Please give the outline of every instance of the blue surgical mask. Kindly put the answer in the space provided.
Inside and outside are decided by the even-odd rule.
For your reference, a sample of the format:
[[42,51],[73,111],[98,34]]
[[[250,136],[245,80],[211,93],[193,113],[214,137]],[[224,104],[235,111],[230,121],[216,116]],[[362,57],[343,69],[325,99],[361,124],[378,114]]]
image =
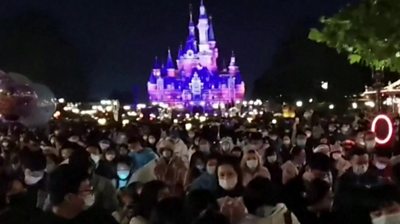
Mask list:
[[123,179],[127,179],[130,173],[130,171],[128,170],[119,170],[118,169],[117,174],[119,178],[120,179],[125,180]]

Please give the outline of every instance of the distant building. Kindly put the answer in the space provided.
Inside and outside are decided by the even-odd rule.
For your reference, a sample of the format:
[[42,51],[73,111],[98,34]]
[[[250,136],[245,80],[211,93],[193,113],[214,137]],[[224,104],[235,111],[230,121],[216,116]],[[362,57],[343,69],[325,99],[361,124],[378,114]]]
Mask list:
[[[218,49],[211,17],[208,16],[203,2],[201,0],[199,18],[198,23],[196,27],[190,11],[189,32],[185,45],[180,47],[176,61],[174,61],[169,48],[166,64],[161,64],[157,56],[147,85],[148,89],[149,99],[152,102],[166,103],[171,106],[179,106],[198,105],[205,106],[217,103],[230,103],[239,100],[243,100],[245,92],[245,85],[243,81],[233,53],[233,51],[228,68],[224,64],[221,70],[218,66]],[[198,39],[196,36],[196,28],[198,32]]]

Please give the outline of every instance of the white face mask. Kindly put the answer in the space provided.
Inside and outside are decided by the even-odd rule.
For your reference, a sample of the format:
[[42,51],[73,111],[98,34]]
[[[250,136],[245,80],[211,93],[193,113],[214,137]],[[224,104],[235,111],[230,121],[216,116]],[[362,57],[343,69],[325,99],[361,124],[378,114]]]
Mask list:
[[155,144],[156,140],[155,138],[149,138],[148,141],[150,144]]
[[364,164],[366,165],[359,165],[353,166],[353,170],[354,174],[359,175],[361,175],[367,172],[368,168],[368,164]]
[[373,218],[372,221],[373,224],[398,224],[400,219],[400,212],[395,213],[386,215],[383,215],[377,218]]
[[237,182],[237,178],[232,178],[228,179],[219,179],[219,183],[220,187],[221,187],[225,190],[231,190],[236,187]]
[[375,148],[376,144],[376,142],[374,141],[365,141],[365,146],[367,150],[371,150]]
[[91,154],[90,156],[93,161],[94,161],[97,165],[100,160],[100,155]]
[[202,164],[198,164],[200,165],[196,165],[196,168],[199,170],[203,170],[204,169],[204,165]]
[[226,152],[227,151],[231,150],[230,149],[230,144],[224,143],[221,145],[221,149]]
[[253,169],[257,168],[258,164],[258,160],[248,160],[247,159],[246,164],[248,168],[253,170]]
[[44,174],[42,173],[41,175],[37,176],[25,175],[25,176],[24,180],[27,185],[34,185],[40,181],[43,177]]
[[166,158],[171,158],[172,156],[172,152],[167,150],[164,150],[162,153],[163,157]]
[[95,202],[95,195],[93,194],[89,194],[91,195],[87,195],[84,199],[84,201],[85,207],[86,209],[92,207]]
[[290,143],[290,140],[283,140],[283,144],[287,146],[290,145],[291,141]]
[[387,166],[387,164],[379,162],[376,162],[375,164],[376,168],[380,170],[384,170]]
[[277,155],[272,155],[267,157],[267,161],[270,163],[275,163],[277,160]]
[[128,170],[119,170],[118,169],[117,174],[119,178],[119,179],[124,180],[129,177],[130,171]]
[[207,173],[213,175],[215,175],[216,170],[216,166],[207,166],[206,169]]

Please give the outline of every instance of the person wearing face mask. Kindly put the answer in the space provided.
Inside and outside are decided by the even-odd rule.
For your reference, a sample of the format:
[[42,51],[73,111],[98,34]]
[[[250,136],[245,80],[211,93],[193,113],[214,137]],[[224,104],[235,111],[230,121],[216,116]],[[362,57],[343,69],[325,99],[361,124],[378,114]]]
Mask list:
[[199,151],[203,153],[206,157],[207,156],[211,153],[211,145],[209,141],[205,138],[201,138],[199,141]]
[[365,133],[364,136],[365,149],[366,149],[368,153],[373,153],[375,150],[376,144],[375,137],[376,137],[375,133],[374,133],[370,131],[370,132]]
[[303,172],[304,167],[306,163],[306,155],[305,150],[299,147],[294,147],[291,151],[291,160],[290,160],[286,162],[281,166],[282,170],[282,183],[285,184],[290,180],[296,177],[301,173]]
[[205,155],[200,152],[195,152],[191,157],[189,164],[189,167],[185,175],[184,183],[185,189],[187,189],[194,179],[198,178],[203,172],[205,172],[206,165],[204,164],[206,163],[205,158],[206,158]]
[[205,172],[201,172],[200,176],[193,180],[189,187],[190,191],[197,190],[207,190],[211,192],[215,192],[217,188],[216,171],[216,170],[218,163],[219,155],[215,154],[211,154],[211,155],[207,157],[206,164]]
[[243,180],[243,186],[245,186],[253,179],[258,176],[266,178],[271,179],[271,176],[267,168],[263,166],[262,160],[258,154],[255,150],[250,150],[246,152],[245,153],[241,161],[241,165]]
[[172,131],[170,135],[166,140],[173,144],[174,154],[182,159],[184,163],[185,163],[187,167],[189,163],[189,151],[187,146],[180,137],[180,135],[178,131]]
[[290,152],[293,147],[291,140],[289,136],[286,135],[283,137],[282,144],[280,152],[280,156],[282,160],[283,163],[289,160],[290,160]]
[[150,148],[153,148],[151,149],[156,150],[156,146],[157,140],[155,136],[153,135],[149,135],[148,140],[147,139]]
[[373,172],[369,169],[369,156],[366,150],[357,148],[351,151],[350,158],[351,167],[338,179],[335,190],[335,202],[334,207],[338,209],[345,206],[346,197],[342,196],[348,192],[357,187],[374,186],[379,182],[377,174]]
[[103,152],[104,152],[111,147],[111,143],[110,141],[106,139],[103,139],[99,141],[98,145],[102,153]]
[[390,179],[392,175],[392,168],[391,161],[392,153],[390,149],[380,148],[378,149],[377,149],[373,155],[372,167],[371,168],[373,172],[377,173],[378,176],[385,179]]
[[30,207],[34,207],[43,208],[47,194],[45,189],[46,183],[45,171],[46,167],[46,158],[40,150],[36,152],[24,152],[21,157],[22,166],[24,171],[24,182],[27,188],[27,196],[29,197]]
[[266,158],[264,164],[264,165],[268,170],[270,173],[271,177],[271,181],[277,186],[281,186],[282,184],[282,173],[281,164],[278,159],[278,157],[276,151],[272,150],[267,150],[266,154]]
[[120,189],[125,187],[129,184],[129,180],[132,174],[132,162],[128,156],[126,156],[118,158],[116,170],[117,176],[116,183],[115,185],[117,189]]
[[241,171],[240,166],[236,158],[233,158],[229,156],[224,156],[221,160],[217,168],[218,187],[217,192],[218,204],[219,202],[221,213],[223,214],[231,220],[231,223],[236,223],[244,217],[245,213],[245,207],[241,198],[244,190]]
[[220,146],[221,152],[222,154],[226,154],[226,155],[230,153],[230,152],[234,146],[233,141],[231,137],[225,137],[220,140]]
[[230,155],[234,157],[239,161],[241,161],[241,160],[243,156],[243,151],[241,147],[237,146],[235,146],[231,151]]
[[308,141],[308,135],[305,133],[299,132],[296,137],[296,142],[295,146],[305,150],[306,154],[307,161],[308,159],[309,161],[311,154],[312,156],[313,151],[312,149],[312,145],[309,145],[310,141]]
[[[154,162],[157,158],[158,157],[154,152],[152,149],[144,147],[142,144],[142,140],[139,138],[130,138],[128,142],[128,147],[130,151],[128,155],[132,158],[134,166],[133,170],[138,170],[142,168],[151,162]],[[159,147],[167,141],[159,141],[159,142],[156,147]]]
[[87,150],[90,154],[90,157],[93,162],[95,165],[96,169],[98,168],[100,160],[102,159],[102,156],[100,150],[97,146],[89,146],[86,148],[86,152]]
[[106,150],[105,153],[104,157],[99,161],[99,164],[95,171],[96,173],[97,174],[106,178],[110,180],[114,180],[116,177],[116,173],[117,165],[116,161],[117,159],[117,155],[116,151],[110,148]]
[[86,171],[89,176],[91,185],[93,186],[93,190],[95,198],[95,208],[103,209],[110,213],[116,210],[118,206],[117,193],[116,189],[113,184],[110,180],[95,173],[96,166],[90,155],[90,153],[85,150],[75,150],[70,157],[68,164],[74,167],[74,168]]
[[50,199],[52,205],[52,209],[39,219],[33,221],[33,223],[52,224],[79,223],[83,223],[92,224],[96,223],[105,224],[115,224],[117,223],[110,213],[105,212],[101,209],[94,206],[95,202],[95,196],[87,173],[68,164],[64,164],[59,167],[50,175],[49,184]]
[[168,185],[170,189],[172,194],[178,196],[182,194],[184,190],[184,180],[187,169],[185,164],[182,159],[175,155],[173,148],[173,144],[166,145],[158,151],[161,156],[162,157],[158,160],[154,169],[154,172],[157,179],[164,182]]

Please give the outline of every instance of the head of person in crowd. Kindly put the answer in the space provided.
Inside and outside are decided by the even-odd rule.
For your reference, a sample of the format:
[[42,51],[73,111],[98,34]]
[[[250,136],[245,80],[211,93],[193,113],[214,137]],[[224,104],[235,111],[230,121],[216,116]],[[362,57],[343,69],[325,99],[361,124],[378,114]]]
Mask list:
[[336,123],[331,122],[331,123],[328,124],[328,134],[332,134],[336,133],[337,128]]
[[157,138],[153,135],[149,135],[148,138],[148,140],[147,140],[150,146],[153,147],[155,146],[157,142]]
[[399,223],[400,217],[400,192],[398,186],[389,183],[387,184],[383,184],[371,189],[370,195],[374,198],[370,201],[372,202],[370,216],[372,224],[392,224]]
[[174,157],[174,148],[173,144],[164,144],[160,147],[159,152],[161,158],[167,160],[165,161],[169,161],[173,159]]
[[351,126],[349,124],[345,123],[343,123],[340,129],[341,134],[345,135],[346,136],[350,135],[351,133]]
[[219,188],[218,197],[222,197],[226,196],[235,197],[241,196],[243,189],[242,181],[243,181],[242,177],[242,173],[239,162],[236,158],[229,156],[223,156],[219,162],[217,169],[217,176]]
[[283,146],[287,148],[288,149],[290,149],[292,146],[290,137],[287,135],[285,135],[282,140],[282,142]]
[[70,147],[64,147],[66,148],[62,148],[60,151],[60,155],[63,161],[64,161],[68,160],[72,153],[73,153],[74,149]]
[[201,137],[199,140],[199,146],[198,144],[199,150],[199,151],[206,155],[209,155],[211,151],[211,145],[210,141],[206,138],[205,137]]
[[63,218],[69,219],[73,219],[78,216],[81,212],[90,207],[94,204],[95,196],[94,198],[92,187],[89,180],[87,173],[68,164],[64,164],[55,169],[50,175],[48,187],[50,198],[51,203],[53,206],[52,210],[54,214]]
[[320,179],[324,180],[328,183],[332,184],[332,176],[330,172],[331,164],[331,162],[330,157],[323,153],[314,153],[311,157],[308,166],[308,170],[304,175],[305,179],[309,181],[311,181],[315,179]]
[[392,152],[390,149],[380,148],[376,150],[373,155],[373,160],[372,162],[375,167],[379,170],[384,170],[389,166],[391,165]]
[[274,164],[279,163],[278,159],[278,155],[276,151],[274,150],[267,150],[265,156],[266,160],[265,158],[265,163],[268,164]]
[[250,181],[246,187],[243,194],[243,201],[249,213],[256,216],[261,217],[267,217],[272,214],[268,214],[272,209],[276,207],[279,201],[279,196],[278,198],[279,193],[273,184],[269,179],[261,177],[257,177]]
[[22,162],[22,166],[24,170],[24,182],[29,186],[35,185],[39,183],[43,178],[45,173],[46,165],[47,163],[46,158],[41,151],[26,151],[22,156],[21,160]]
[[98,145],[101,151],[102,152],[103,152],[110,148],[111,147],[111,143],[110,140],[106,139],[103,139],[99,141]]
[[264,140],[263,142],[262,134],[259,132],[253,132],[249,134],[249,149],[257,150],[262,148],[263,146]]
[[331,210],[333,203],[333,193],[330,184],[324,180],[320,179],[316,179],[312,180],[308,186],[307,184],[306,191],[307,209],[311,212],[317,214],[325,212],[329,212]]
[[368,153],[371,153],[375,151],[376,143],[375,138],[376,136],[374,132],[370,131],[369,131],[364,134],[365,149],[366,149]]
[[142,140],[139,138],[130,138],[128,141],[128,147],[129,151],[133,153],[137,153],[143,151],[144,149],[142,144]]
[[357,175],[361,175],[365,174],[368,170],[369,166],[369,157],[368,153],[365,149],[361,149],[359,148],[351,151],[350,157],[350,161],[352,166],[352,170],[353,174]]
[[85,150],[75,150],[71,155],[69,158],[68,164],[77,169],[80,169],[87,172],[90,176],[94,173],[96,165],[93,160],[92,160],[89,152]]
[[129,153],[128,145],[124,144],[122,144],[119,146],[118,153],[120,156],[128,155]]
[[209,175],[213,175],[216,176],[216,172],[219,161],[219,157],[220,158],[218,154],[210,154],[206,159],[206,171]]
[[331,147],[327,144],[320,144],[313,149],[313,153],[322,153],[328,156],[330,155]]
[[184,218],[184,204],[182,199],[180,198],[172,197],[170,198],[166,198],[157,203],[152,212],[150,219],[150,223],[155,224],[186,224],[186,222]]
[[117,186],[120,188],[125,187],[128,183],[130,176],[131,178],[132,172],[132,159],[128,156],[124,156],[117,159],[117,173],[118,181]]
[[263,166],[262,160],[260,156],[257,152],[256,150],[249,150],[245,152],[241,162],[241,166],[242,170],[250,172],[256,172],[260,169],[259,168]]
[[161,181],[155,180],[144,184],[141,192],[139,196],[139,201],[137,211],[137,216],[139,216],[144,219],[149,220],[150,218],[151,212],[157,204],[160,201],[170,196],[170,193],[168,187],[165,183]]
[[179,130],[174,129],[172,130],[171,130],[169,135],[169,139],[175,144],[179,143],[181,140]]
[[106,162],[110,163],[114,163],[116,161],[117,157],[117,152],[113,149],[110,148],[105,151],[105,155],[104,158]]
[[205,171],[206,165],[206,157],[203,153],[199,152],[195,152],[191,157],[189,164],[189,168],[191,175],[193,175],[194,178],[198,176],[204,171]]
[[218,203],[214,195],[214,194],[207,190],[194,190],[190,192],[189,193],[185,199],[185,212],[186,220],[190,223],[208,209],[218,211],[219,207]]
[[291,161],[297,166],[304,166],[306,163],[306,153],[304,149],[305,148],[303,148],[296,146],[293,148],[292,149],[290,153],[291,155]]
[[307,135],[303,132],[299,132],[296,137],[296,146],[300,148],[304,148],[303,149],[306,147],[307,141]]
[[85,149],[90,153],[90,157],[93,162],[97,165],[98,165],[102,157],[102,154],[99,147],[95,145],[90,145],[92,146],[89,146]]
[[124,207],[134,204],[137,204],[139,199],[139,197],[143,184],[139,182],[132,182],[127,186],[123,188],[120,189],[120,193],[118,194],[118,198],[121,205]]
[[237,146],[235,146],[231,151],[231,155],[239,160],[241,160],[243,156],[243,152],[241,147]]
[[187,135],[189,139],[189,140],[191,143],[194,139],[196,135],[196,132],[195,131],[191,129],[192,130],[188,130]]
[[220,141],[220,148],[223,154],[229,154],[229,153],[232,149],[234,146],[233,141],[231,137],[223,137]]

